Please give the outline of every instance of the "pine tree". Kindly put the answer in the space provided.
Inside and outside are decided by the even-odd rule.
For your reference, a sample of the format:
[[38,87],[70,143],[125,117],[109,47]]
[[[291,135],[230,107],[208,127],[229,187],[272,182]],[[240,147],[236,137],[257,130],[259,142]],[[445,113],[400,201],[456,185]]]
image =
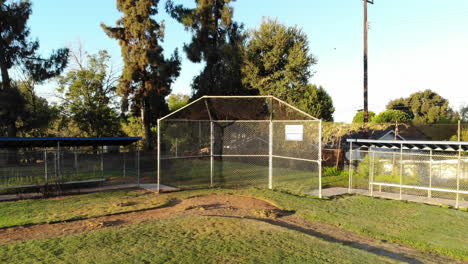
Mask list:
[[117,9],[123,13],[123,17],[117,21],[116,27],[110,27],[103,24],[101,25],[107,35],[110,37],[118,40],[121,47],[121,51],[124,62],[124,67],[122,75],[117,88],[118,93],[123,96],[124,108],[128,108],[130,99],[131,107],[135,110],[139,110],[143,121],[145,136],[145,148],[148,149],[152,148],[152,144],[151,125],[155,124],[157,119],[166,113],[168,109],[165,97],[170,94],[171,89],[171,85],[179,74],[180,70],[180,60],[176,49],[171,58],[166,59],[163,54],[163,49],[160,44],[164,39],[164,24],[158,22],[151,17],[158,15],[158,6],[159,0],[117,0]]
[[0,126],[7,126],[7,136],[11,137],[15,137],[17,133],[16,121],[24,113],[25,101],[12,79],[10,77],[9,70],[13,67],[19,68],[27,78],[36,84],[40,83],[61,73],[67,64],[68,58],[68,49],[59,49],[51,54],[50,58],[43,58],[37,54],[39,47],[39,41],[29,39],[30,31],[27,22],[32,12],[30,1],[12,1],[0,0],[0,68],[2,81],[0,87]]
[[233,15],[233,9],[229,4],[235,0],[195,0],[196,8],[186,8],[181,5],[174,5],[173,1],[169,0],[166,5],[166,9],[171,15],[175,19],[184,25],[186,29],[193,33],[192,39],[190,43],[184,45],[184,50],[189,60],[195,63],[205,62],[205,67],[201,73],[195,77],[192,86],[195,98],[205,95],[231,95],[254,94],[258,93],[255,89],[249,90],[244,89],[242,82],[242,73],[241,68],[243,63],[242,58],[245,36],[242,25],[232,21]]

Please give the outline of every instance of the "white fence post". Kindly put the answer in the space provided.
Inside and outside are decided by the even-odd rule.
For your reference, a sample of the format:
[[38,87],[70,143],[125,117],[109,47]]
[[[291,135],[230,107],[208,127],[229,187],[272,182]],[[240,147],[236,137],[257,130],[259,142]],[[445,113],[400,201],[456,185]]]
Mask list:
[[161,161],[160,154],[160,129],[161,131],[160,123],[160,119],[158,119],[157,122],[157,191],[159,194],[160,190],[160,165]]
[[456,184],[457,189],[456,198],[455,208],[459,208],[459,201],[460,187],[460,183],[461,165],[461,159],[462,147],[460,144],[459,149],[458,157],[457,170],[457,180]]
[[373,181],[374,173],[374,158],[375,153],[372,151],[372,147],[369,148],[370,152],[370,158],[369,179],[370,185],[369,183],[369,188],[370,196],[373,196],[373,187],[374,179]]
[[432,184],[432,178],[433,170],[432,172],[433,158],[433,151],[431,148],[430,152],[430,156],[429,169],[429,183],[428,198],[431,198],[432,194],[431,192]]
[[352,188],[352,184],[353,168],[353,142],[350,142],[350,148],[349,165],[349,182],[348,193],[351,193]]
[[403,174],[403,146],[404,145],[400,144],[400,186],[399,195],[399,199],[402,200],[402,194]]
[[210,121],[210,187],[213,187],[213,183],[214,183],[213,179],[213,175],[214,157],[214,148],[213,150],[214,144],[214,125],[213,121]]
[[319,122],[319,126],[318,145],[318,164],[319,190],[319,198],[322,198],[322,121],[320,118]]
[[272,189],[273,187],[273,124],[272,120],[270,120],[269,125],[269,170],[268,185],[269,189]]

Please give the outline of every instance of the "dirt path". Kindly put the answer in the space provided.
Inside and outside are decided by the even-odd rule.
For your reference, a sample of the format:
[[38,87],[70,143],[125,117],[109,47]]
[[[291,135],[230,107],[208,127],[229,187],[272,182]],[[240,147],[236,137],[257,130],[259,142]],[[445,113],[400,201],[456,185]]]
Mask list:
[[445,257],[420,252],[416,250],[407,248],[397,244],[383,242],[343,230],[335,226],[323,223],[309,221],[288,211],[282,211],[271,204],[255,198],[233,195],[211,195],[197,197],[175,202],[164,208],[154,209],[136,212],[111,215],[91,219],[66,222],[0,229],[0,243],[8,243],[28,240],[70,235],[115,226],[135,224],[152,220],[182,216],[192,216],[196,215],[217,217],[246,218],[264,222],[308,234],[331,242],[338,243],[409,263],[457,263]]

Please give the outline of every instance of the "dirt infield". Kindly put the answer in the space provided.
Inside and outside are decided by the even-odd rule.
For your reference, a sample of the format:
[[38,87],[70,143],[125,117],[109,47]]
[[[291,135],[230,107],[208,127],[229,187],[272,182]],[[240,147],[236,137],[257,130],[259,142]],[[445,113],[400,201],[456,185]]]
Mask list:
[[424,253],[395,244],[377,240],[349,232],[328,224],[307,220],[289,211],[284,211],[265,201],[256,198],[234,195],[211,195],[207,196],[198,196],[183,200],[175,200],[161,208],[128,213],[117,214],[84,220],[80,220],[50,224],[33,225],[0,229],[0,243],[8,243],[36,239],[50,238],[69,235],[125,225],[136,224],[153,220],[177,217],[204,216],[238,218],[248,218],[300,232],[332,242],[342,244],[409,263],[457,263],[452,260],[441,256]]

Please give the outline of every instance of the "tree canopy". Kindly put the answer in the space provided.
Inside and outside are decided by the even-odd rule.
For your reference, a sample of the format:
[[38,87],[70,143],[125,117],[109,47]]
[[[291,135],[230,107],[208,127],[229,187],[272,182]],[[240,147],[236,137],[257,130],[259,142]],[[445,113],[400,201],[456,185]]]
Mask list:
[[171,85],[179,74],[180,70],[180,60],[176,49],[172,56],[168,59],[164,57],[162,46],[160,44],[164,39],[164,23],[155,21],[154,17],[158,14],[158,6],[159,0],[117,0],[117,9],[123,13],[123,17],[118,20],[115,27],[101,25],[107,35],[110,37],[118,40],[121,47],[121,51],[124,62],[124,67],[122,75],[118,85],[118,93],[123,96],[124,107],[130,104],[135,113],[139,112],[142,117],[145,133],[145,148],[150,149],[152,145],[151,125],[155,124],[157,118],[168,112],[168,109],[165,97],[169,95],[171,91]]
[[174,19],[183,24],[186,30],[190,31],[193,35],[190,43],[184,45],[184,50],[189,60],[195,63],[204,62],[205,67],[198,76],[195,77],[192,84],[194,94],[193,98],[197,98],[205,95],[236,95],[257,94],[257,89],[245,89],[242,84],[242,73],[241,68],[243,63],[242,59],[243,47],[245,36],[243,32],[243,26],[233,21],[233,15],[234,11],[230,4],[235,0],[195,0],[196,6],[193,8],[187,8],[182,5],[175,5],[173,0],[169,0],[166,5],[166,9]]
[[377,123],[397,123],[395,122],[402,123],[407,123],[411,121],[411,118],[406,112],[398,110],[390,109],[392,110],[387,110],[382,112],[378,114],[372,118],[372,122]]
[[309,51],[309,44],[306,34],[296,27],[289,27],[280,23],[276,20],[266,18],[262,23],[259,28],[251,31],[246,45],[244,58],[243,73],[243,83],[246,87],[250,87],[258,89],[260,94],[265,95],[272,95],[296,106],[314,116],[322,119],[326,121],[332,121],[334,110],[332,99],[322,86],[318,87],[308,83],[309,79],[312,75],[310,68],[315,64],[317,60]]
[[73,56],[75,67],[59,78],[59,86],[58,91],[61,95],[62,103],[62,107],[65,115],[70,118],[83,134],[79,136],[90,136],[94,137],[111,136],[119,134],[119,123],[118,114],[116,110],[115,93],[116,76],[109,64],[110,57],[106,51],[99,51],[99,53],[94,55],[88,55],[82,62],[78,56]]
[[244,74],[243,85],[259,89],[260,94],[265,95],[272,95],[295,105],[308,89],[308,81],[311,76],[310,67],[316,63],[316,59],[309,52],[308,40],[306,34],[296,27],[288,27],[275,20],[267,19],[262,22],[259,28],[251,31],[249,35],[249,40],[246,47],[245,56],[245,61],[243,69]]
[[428,90],[423,91],[414,93],[406,98],[401,98],[390,101],[387,106],[387,109],[390,110],[390,109],[403,111],[409,115],[413,122],[417,123],[430,124],[436,123],[445,120],[451,119],[453,111],[449,108],[449,104],[448,100],[444,98],[435,92]]
[[39,83],[51,78],[61,73],[66,66],[68,59],[68,49],[62,48],[54,52],[47,58],[43,58],[38,54],[39,46],[38,40],[32,40],[29,38],[30,30],[27,23],[32,12],[31,2],[26,0],[22,1],[12,1],[0,0],[0,69],[2,81],[0,87],[0,125],[8,127],[7,131],[7,135],[11,137],[15,137],[17,132],[17,125],[16,123],[23,113],[26,101],[23,97],[16,84],[12,81],[8,70],[14,67],[20,69],[25,76],[34,83]]
[[169,110],[171,111],[175,111],[181,108],[189,103],[190,97],[190,96],[183,94],[171,94],[168,98],[168,102]]
[[[364,123],[364,111],[360,111],[358,112],[357,112],[353,118],[352,124],[353,123]],[[368,114],[368,118],[369,122],[372,122],[375,116],[376,116],[375,112],[371,111],[369,111]]]
[[335,110],[331,96],[328,94],[324,88],[320,86],[318,87],[309,83],[306,87],[302,96],[296,104],[298,108],[308,113],[317,118],[319,118],[325,121],[333,121],[333,114]]
[[468,122],[468,105],[461,107],[459,112],[459,116],[460,120],[462,120],[464,122]]

